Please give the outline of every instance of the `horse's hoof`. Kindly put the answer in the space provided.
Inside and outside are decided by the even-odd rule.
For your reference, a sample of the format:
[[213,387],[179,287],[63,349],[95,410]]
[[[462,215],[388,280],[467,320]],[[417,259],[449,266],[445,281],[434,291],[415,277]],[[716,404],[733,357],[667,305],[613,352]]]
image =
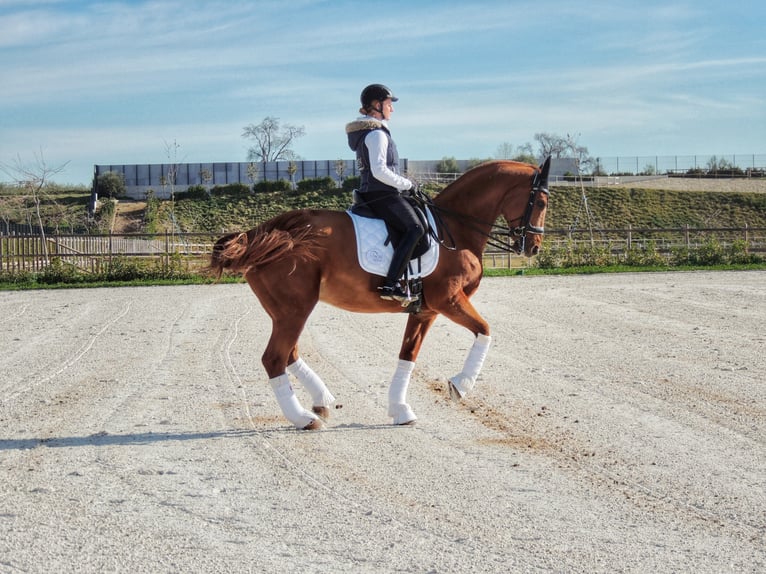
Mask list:
[[396,426],[415,426],[417,423],[417,419],[412,419],[412,420],[405,422],[399,423],[398,422]]
[[310,423],[301,429],[302,430],[321,430],[324,426],[321,420],[321,419],[316,418],[318,419],[313,419]]
[[389,405],[388,415],[393,418],[393,424],[396,426],[410,426],[414,425],[417,419],[411,408],[406,404]]
[[321,419],[325,421],[329,420],[330,416],[330,412],[331,412],[329,408],[325,406],[313,406],[311,411]]
[[459,391],[451,381],[448,381],[449,394],[452,401],[459,401],[463,398]]

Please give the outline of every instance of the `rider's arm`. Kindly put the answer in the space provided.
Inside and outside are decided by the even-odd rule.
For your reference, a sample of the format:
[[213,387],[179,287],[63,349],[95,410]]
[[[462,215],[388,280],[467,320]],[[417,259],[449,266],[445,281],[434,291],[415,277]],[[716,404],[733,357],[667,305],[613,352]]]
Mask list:
[[365,145],[367,146],[369,153],[371,171],[374,178],[401,191],[410,189],[413,185],[410,180],[397,174],[387,166],[388,138],[381,130],[372,130],[365,138]]

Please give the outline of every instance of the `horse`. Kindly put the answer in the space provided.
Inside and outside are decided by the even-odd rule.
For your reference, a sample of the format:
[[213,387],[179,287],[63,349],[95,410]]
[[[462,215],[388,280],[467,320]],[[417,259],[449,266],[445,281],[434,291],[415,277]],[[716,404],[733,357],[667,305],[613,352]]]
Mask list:
[[[319,301],[356,313],[402,313],[402,303],[379,298],[378,289],[384,277],[363,271],[357,258],[356,237],[350,215],[340,210],[297,209],[279,215],[246,232],[228,234],[215,242],[208,269],[219,280],[223,272],[242,274],[272,321],[272,332],[261,360],[284,417],[298,429],[315,430],[323,427],[335,399],[323,381],[299,355],[298,340],[308,318]],[[432,272],[423,278],[419,309],[409,314],[395,370],[388,391],[388,415],[395,425],[413,425],[417,418],[405,397],[423,340],[439,314],[469,330],[475,337],[460,373],[448,379],[450,397],[458,401],[474,388],[491,343],[490,326],[469,301],[477,290],[483,275],[482,253],[499,226],[494,224],[502,214],[508,226],[501,229],[510,237],[503,245],[510,251],[534,257],[540,249],[549,194],[548,189],[549,157],[539,166],[504,160],[486,162],[467,171],[427,202],[438,218],[439,260]],[[291,375],[309,392],[313,403],[310,411],[302,406],[291,385]]]

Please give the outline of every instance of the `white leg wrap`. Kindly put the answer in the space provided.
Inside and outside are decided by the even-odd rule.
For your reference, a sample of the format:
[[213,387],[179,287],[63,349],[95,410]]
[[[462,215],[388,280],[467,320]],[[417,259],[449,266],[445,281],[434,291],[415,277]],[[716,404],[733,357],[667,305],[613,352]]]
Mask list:
[[396,426],[410,423],[416,420],[416,416],[410,407],[406,402],[406,396],[411,376],[415,366],[414,362],[399,360],[397,367],[389,387],[388,399],[389,403],[388,415],[394,419],[393,422]]
[[285,373],[268,381],[271,386],[280,407],[285,417],[299,429],[303,429],[317,419],[317,416],[303,408],[297,398],[290,384],[288,375]]
[[306,389],[312,397],[313,406],[317,406],[328,407],[335,401],[335,397],[331,394],[322,380],[305,362],[302,358],[298,358],[295,362],[287,366],[287,373],[295,377]]
[[476,380],[480,372],[490,347],[491,339],[489,335],[478,334],[464,364],[462,372],[449,379],[451,396],[455,399],[463,398],[476,385]]

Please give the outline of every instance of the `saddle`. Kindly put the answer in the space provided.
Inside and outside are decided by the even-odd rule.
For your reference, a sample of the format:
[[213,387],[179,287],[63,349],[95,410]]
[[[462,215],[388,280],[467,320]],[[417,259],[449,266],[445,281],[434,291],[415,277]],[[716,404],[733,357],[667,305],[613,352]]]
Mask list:
[[[413,260],[417,259],[427,252],[431,245],[431,238],[434,232],[430,219],[427,213],[428,208],[425,204],[412,197],[407,197],[408,201],[413,208],[421,223],[425,232],[414,249],[411,259]],[[357,190],[353,190],[353,203],[350,209],[351,213],[362,217],[374,219],[379,219],[367,204],[362,195]],[[401,233],[394,229],[384,222],[388,235],[385,243],[386,245],[390,242],[394,249],[397,248],[401,239]]]
[[[366,272],[381,276],[386,276],[395,249],[401,238],[400,234],[375,215],[358,192],[354,189],[352,206],[347,210],[353,222],[356,234],[359,264]],[[409,200],[426,231],[414,250],[404,278],[407,283],[410,293],[419,295],[422,291],[422,278],[430,274],[438,264],[439,244],[436,240],[436,226],[433,216],[424,201],[410,196]],[[415,313],[420,310],[420,298],[415,302],[405,307],[406,312]]]

